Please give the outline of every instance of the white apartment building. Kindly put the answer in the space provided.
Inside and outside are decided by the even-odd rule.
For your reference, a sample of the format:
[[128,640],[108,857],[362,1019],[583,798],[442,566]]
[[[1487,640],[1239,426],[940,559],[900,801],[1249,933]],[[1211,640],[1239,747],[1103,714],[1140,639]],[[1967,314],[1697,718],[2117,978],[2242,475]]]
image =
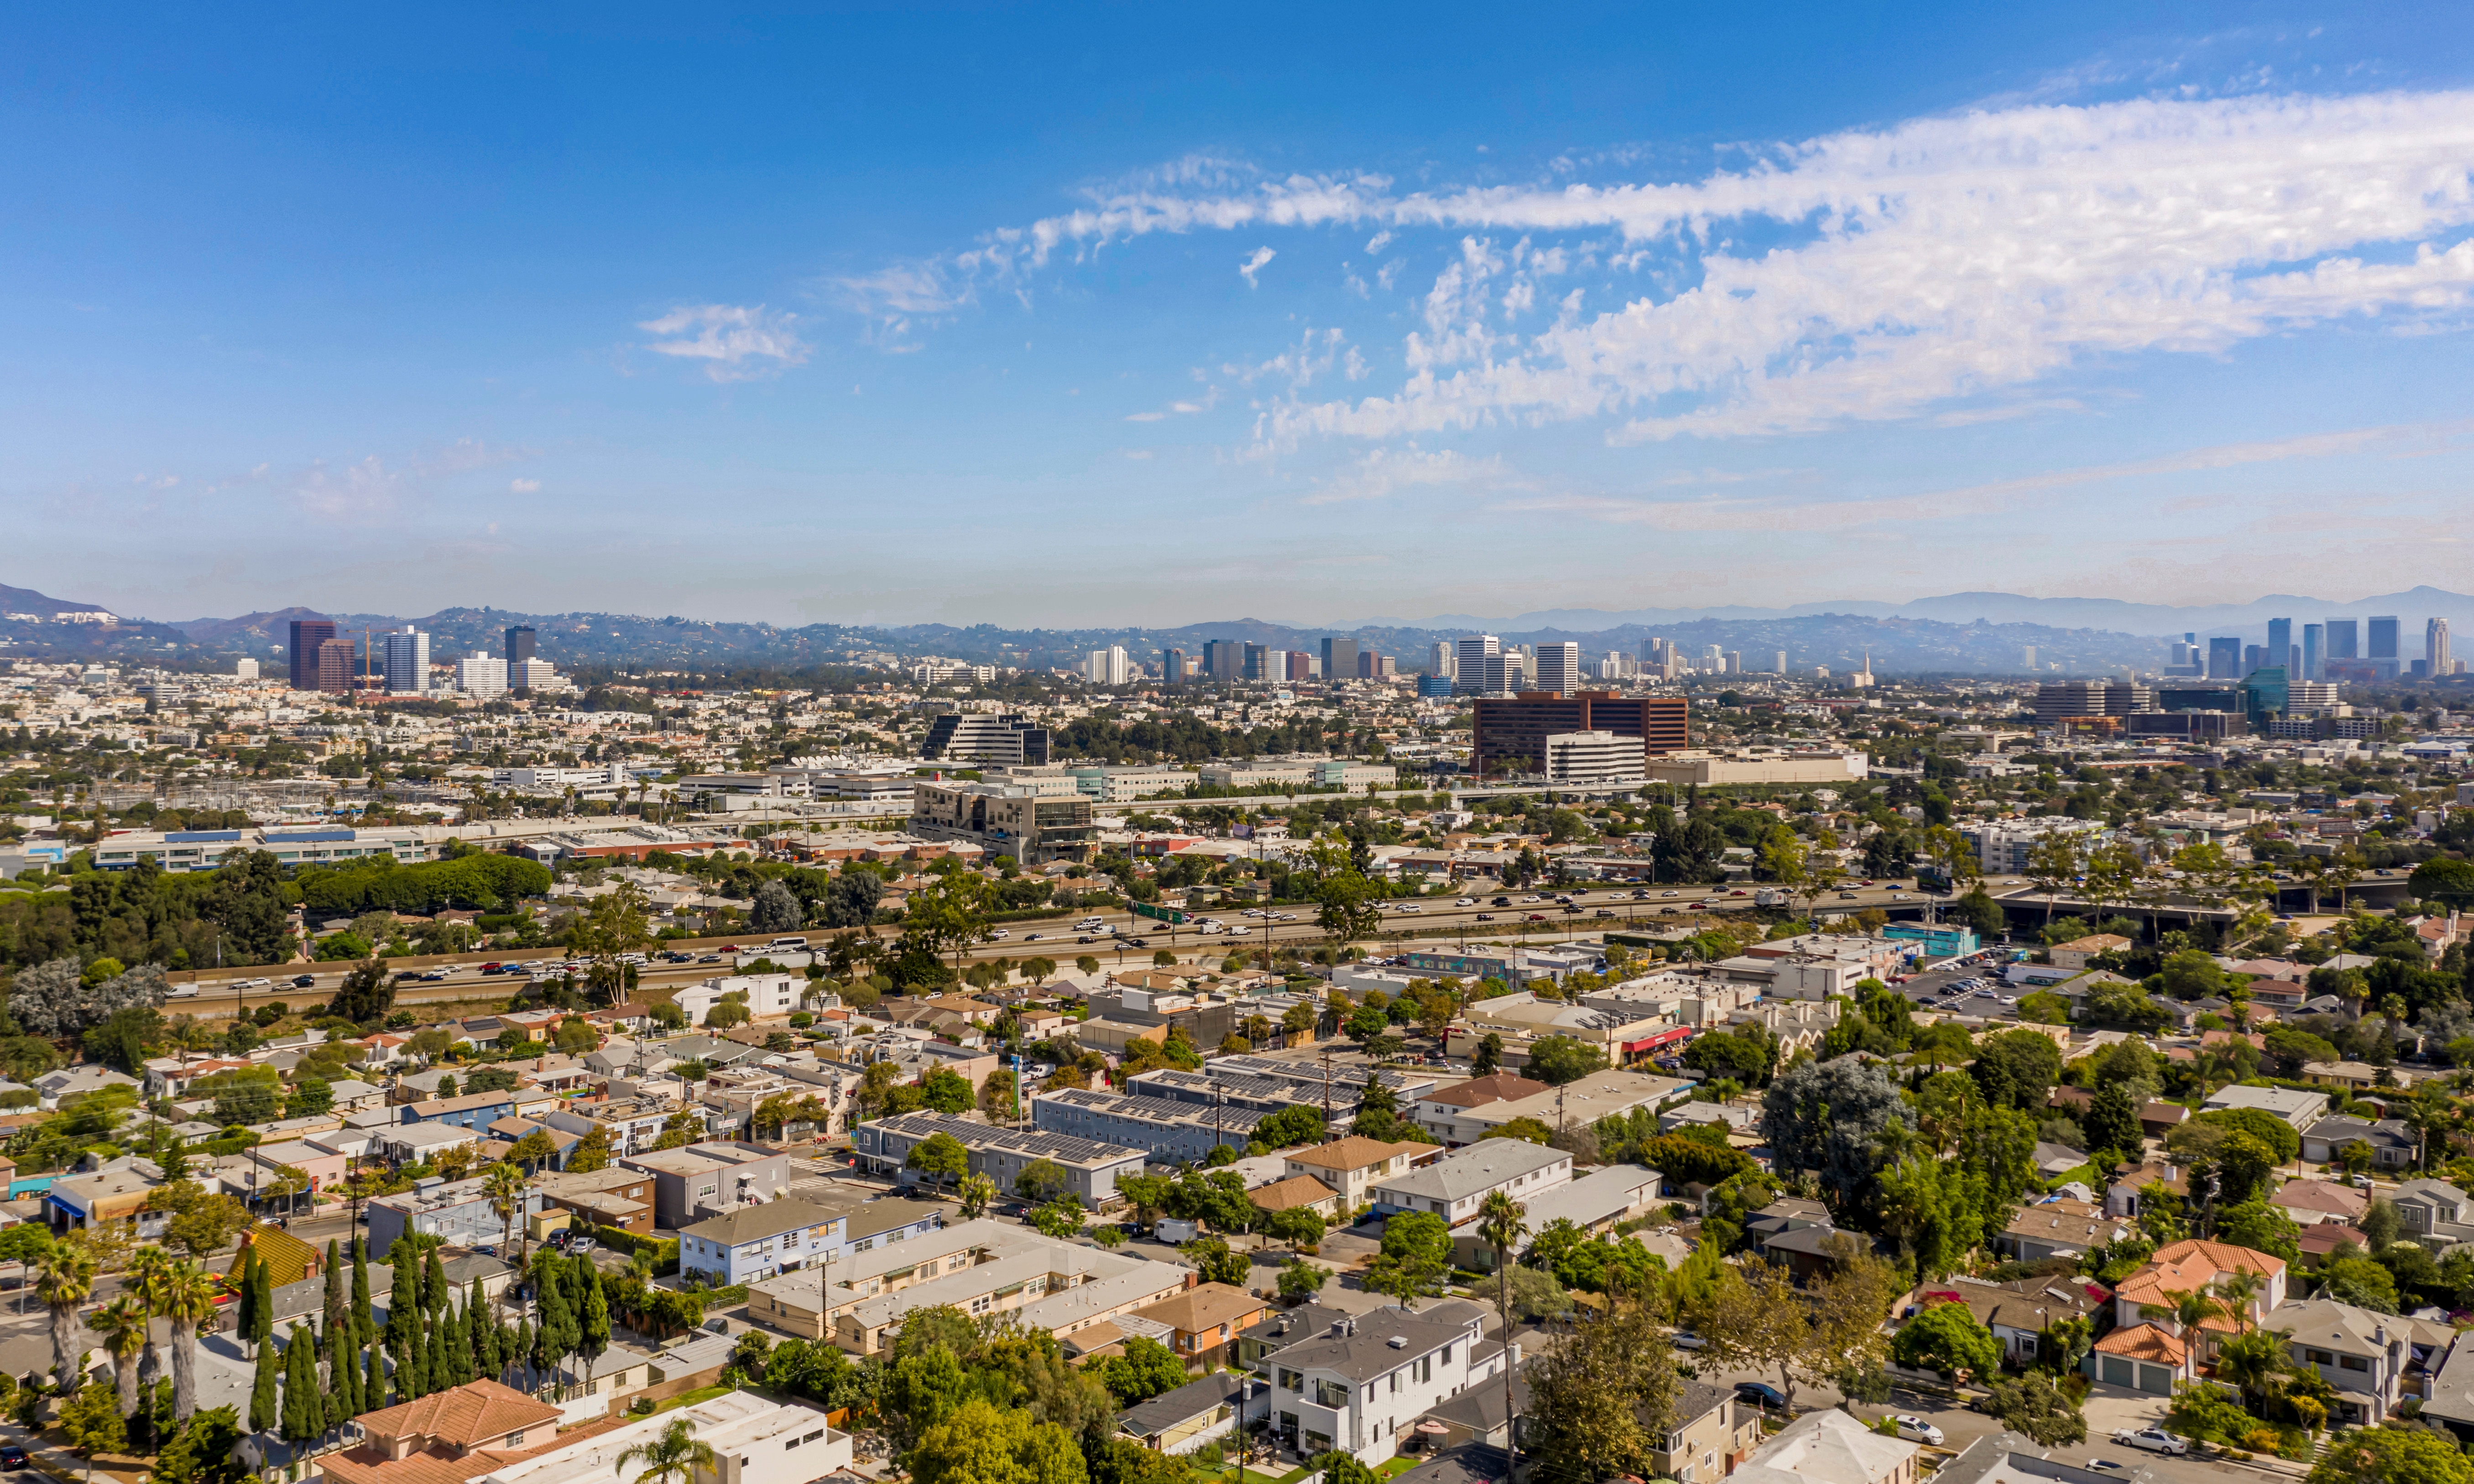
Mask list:
[[1414,1313],[1386,1308],[1361,1317],[1337,1320],[1327,1329],[1272,1352],[1259,1363],[1272,1376],[1272,1384],[1245,1401],[1245,1423],[1267,1420],[1285,1445],[1307,1456],[1332,1449],[1348,1452],[1371,1468],[1399,1453],[1403,1439],[1425,1411],[1500,1374],[1508,1353],[1503,1348],[1481,1346],[1482,1305],[1455,1300]]
[[1111,646],[1107,649],[1089,651],[1083,665],[1083,678],[1093,684],[1123,685],[1130,680],[1130,661],[1127,651],[1121,646]]
[[399,695],[425,693],[429,688],[429,635],[410,627],[385,634],[382,649],[386,692]]
[[734,1390],[678,1410],[648,1417],[561,1448],[507,1463],[481,1477],[479,1484],[605,1484],[620,1475],[619,1459],[630,1449],[648,1445],[676,1420],[690,1422],[695,1442],[712,1447],[718,1468],[694,1475],[708,1484],[806,1484],[848,1469],[853,1458],[850,1436],[828,1427],[825,1414],[807,1405]]
[[1377,1183],[1371,1190],[1372,1203],[1379,1213],[1417,1211],[1437,1214],[1455,1227],[1475,1220],[1487,1196],[1499,1189],[1520,1201],[1571,1181],[1572,1161],[1570,1154],[1513,1137],[1486,1139],[1453,1151],[1434,1162]]
[[1977,849],[1980,870],[1987,874],[2024,874],[2029,868],[2029,856],[2038,844],[2050,835],[2068,834],[2081,836],[2083,849],[2092,846],[2106,827],[2101,821],[2077,820],[2060,816],[2047,816],[2025,821],[1991,822],[1962,826],[1958,832]]
[[555,691],[572,688],[570,682],[558,674],[554,665],[549,660],[534,658],[511,662],[508,666],[508,679],[511,688],[538,691]]
[[730,994],[743,992],[753,1019],[785,1017],[799,1009],[810,982],[802,975],[784,974],[722,975],[678,990],[672,999],[692,1024],[702,1025],[709,1011]]
[[1545,740],[1545,772],[1549,782],[1578,786],[1641,778],[1646,756],[1644,740],[1637,736],[1623,736],[1606,730],[1549,734]]
[[509,689],[507,662],[501,658],[477,652],[455,662],[455,684],[457,689],[469,695],[484,698],[502,695]]

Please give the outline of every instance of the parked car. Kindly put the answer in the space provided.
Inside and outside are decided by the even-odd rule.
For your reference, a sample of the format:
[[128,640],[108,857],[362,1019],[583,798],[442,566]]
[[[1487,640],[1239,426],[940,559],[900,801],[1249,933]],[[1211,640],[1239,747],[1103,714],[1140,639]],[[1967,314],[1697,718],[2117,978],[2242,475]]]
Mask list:
[[12,1471],[28,1469],[32,1461],[25,1447],[13,1445],[0,1446],[0,1470]]
[[1696,1351],[1706,1348],[1708,1343],[1706,1339],[1691,1331],[1678,1328],[1670,1336],[1670,1345],[1677,1350]]
[[1744,1381],[1736,1384],[1734,1391],[1738,1400],[1762,1408],[1783,1410],[1787,1404],[1785,1396],[1778,1389],[1766,1383],[1755,1381]]
[[2178,1456],[2187,1454],[2190,1446],[2187,1441],[2155,1427],[2118,1430],[2111,1436],[2114,1444]]
[[1897,1435],[1904,1440],[1929,1444],[1938,1447],[1944,1444],[1944,1434],[1939,1427],[1913,1416],[1900,1415],[1893,1420]]

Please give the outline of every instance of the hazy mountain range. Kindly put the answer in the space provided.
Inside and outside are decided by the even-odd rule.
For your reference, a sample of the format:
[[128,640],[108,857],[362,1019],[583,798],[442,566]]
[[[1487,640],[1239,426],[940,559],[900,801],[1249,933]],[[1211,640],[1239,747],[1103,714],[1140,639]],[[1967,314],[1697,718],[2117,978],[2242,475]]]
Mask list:
[[1767,608],[1740,606],[1624,610],[1547,610],[1496,618],[1461,614],[1309,626],[1249,617],[1172,627],[1095,627],[1065,630],[934,625],[873,627],[817,624],[795,628],[610,613],[530,614],[489,608],[451,608],[425,615],[329,613],[295,607],[222,618],[104,626],[40,621],[60,611],[101,607],[0,585],[0,613],[27,616],[0,617],[0,657],[101,658],[218,668],[239,655],[280,660],[292,619],[329,617],[348,634],[414,625],[433,634],[433,659],[501,651],[503,629],[520,623],[535,628],[540,655],[567,667],[673,669],[708,675],[752,668],[789,669],[880,658],[934,655],[1038,667],[1075,663],[1089,650],[1122,643],[1140,659],[1172,646],[1196,654],[1212,638],[1314,651],[1325,635],[1344,635],[1416,669],[1437,641],[1487,631],[1513,644],[1576,639],[1592,660],[1614,649],[1636,655],[1646,638],[1661,635],[1694,655],[1710,646],[1740,653],[1748,669],[1767,670],[1783,651],[1791,670],[1823,665],[1840,673],[1865,661],[1886,674],[2022,674],[2031,646],[2041,673],[2080,673],[2166,662],[2169,636],[2232,634],[2258,641],[2269,617],[2399,615],[2408,650],[2418,649],[2423,619],[2439,615],[2474,634],[2474,596],[2429,587],[2347,601],[2275,594],[2242,605],[2178,607],[1995,593],[1960,593],[1900,604],[1847,602]]

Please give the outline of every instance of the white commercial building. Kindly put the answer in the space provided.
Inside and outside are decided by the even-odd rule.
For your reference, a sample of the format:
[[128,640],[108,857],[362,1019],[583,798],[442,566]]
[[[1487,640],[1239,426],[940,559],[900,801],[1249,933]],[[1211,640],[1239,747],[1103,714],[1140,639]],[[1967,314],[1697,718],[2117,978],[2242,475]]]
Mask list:
[[1853,751],[1822,751],[1797,752],[1752,750],[1724,754],[1697,750],[1666,754],[1646,759],[1645,772],[1650,780],[1679,785],[1718,786],[1741,784],[1831,783],[1866,778],[1869,764],[1864,753]]
[[513,661],[508,666],[508,682],[511,688],[538,691],[554,691],[571,688],[569,682],[559,675],[550,661],[536,658]]
[[503,658],[477,652],[455,662],[455,682],[458,690],[476,697],[491,697],[504,694],[508,688],[508,664]]
[[1095,684],[1121,685],[1128,683],[1130,678],[1130,661],[1127,651],[1121,646],[1111,646],[1107,649],[1090,651],[1083,665],[1084,680]]
[[676,1421],[690,1422],[694,1442],[711,1447],[717,1466],[714,1472],[695,1471],[695,1476],[709,1484],[808,1484],[849,1468],[852,1461],[851,1439],[828,1426],[825,1414],[806,1405],[737,1390],[595,1435],[572,1446],[505,1464],[482,1476],[480,1484],[606,1484],[621,1475],[620,1456],[648,1445]]
[[1603,730],[1553,733],[1545,738],[1545,773],[1549,782],[1576,786],[1621,780],[1637,780],[1642,778],[1646,752],[1643,738]]
[[383,660],[386,691],[390,694],[422,694],[429,689],[429,635],[408,626],[404,630],[383,635]]
[[236,661],[234,672],[235,678],[239,680],[256,680],[259,675],[259,664],[255,658],[244,658]]

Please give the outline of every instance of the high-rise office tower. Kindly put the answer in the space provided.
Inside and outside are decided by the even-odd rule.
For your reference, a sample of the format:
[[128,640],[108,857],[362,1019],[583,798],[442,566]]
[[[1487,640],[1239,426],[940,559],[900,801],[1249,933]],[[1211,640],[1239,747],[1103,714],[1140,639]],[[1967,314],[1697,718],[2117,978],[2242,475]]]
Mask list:
[[1499,684],[1503,673],[1500,639],[1491,634],[1463,636],[1458,642],[1454,670],[1456,694],[1488,694],[1491,661],[1493,680]]
[[2355,659],[2361,657],[2358,620],[2350,618],[2330,618],[2325,623],[2325,659]]
[[1359,673],[1357,641],[1353,638],[1324,637],[1321,643],[1322,677],[1329,682],[1356,678]]
[[2426,622],[2426,644],[2429,674],[2435,678],[2446,677],[2453,673],[2448,621],[2443,617],[2431,617]]
[[2209,639],[2207,678],[2224,680],[2240,680],[2243,675],[2244,645],[2238,637],[2219,636]]
[[2306,624],[2303,628],[2303,637],[2299,674],[2301,679],[2311,682],[2324,681],[2325,640],[2324,626],[2319,624]]
[[295,620],[290,622],[290,688],[297,690],[321,690],[321,645],[337,636],[337,626],[329,620]]
[[1273,658],[1275,653],[1267,645],[1249,642],[1244,645],[1242,678],[1250,681],[1275,681],[1285,678],[1275,671],[1275,664],[1284,668],[1284,659],[1276,662]]
[[2384,678],[2396,678],[2400,669],[2399,634],[2400,621],[2396,615],[2377,615],[2367,618],[2367,650],[2365,658],[2379,667]]
[[2265,645],[2247,645],[2244,651],[2244,674],[2246,676],[2268,667],[2269,663],[2268,651]]
[[511,665],[534,658],[536,652],[536,631],[528,626],[509,626],[504,632],[503,659]]
[[1538,644],[1536,655],[1536,689],[1565,694],[1577,693],[1581,688],[1581,651],[1578,642],[1556,641]]
[[2267,628],[2267,663],[2272,666],[2289,666],[2292,645],[2292,621],[2289,618],[2276,618],[2268,621]]
[[1724,663],[1724,653],[1720,647],[1715,645],[1709,645],[1704,648],[1699,667],[1705,673],[1723,673]]
[[354,687],[355,646],[350,638],[331,637],[322,640],[317,647],[310,677],[312,683],[304,688],[329,693],[350,693]]
[[1226,682],[1245,678],[1245,646],[1235,640],[1206,640],[1202,648],[1203,675],[1209,679]]
[[1787,656],[1785,651],[1777,651],[1775,655],[1771,673],[1783,677],[1787,673]]
[[1161,652],[1161,675],[1164,682],[1171,683],[1179,683],[1187,681],[1187,657],[1181,649],[1168,648]]
[[382,652],[386,692],[396,695],[419,695],[429,690],[429,634],[408,627],[403,631],[384,634]]
[[1436,641],[1431,647],[1427,670],[1430,675],[1442,678],[1450,678],[1456,674],[1457,658],[1453,645],[1448,641]]
[[2037,668],[2038,660],[2038,650],[2036,645],[2023,646],[2023,667],[2026,670],[2032,672]]

